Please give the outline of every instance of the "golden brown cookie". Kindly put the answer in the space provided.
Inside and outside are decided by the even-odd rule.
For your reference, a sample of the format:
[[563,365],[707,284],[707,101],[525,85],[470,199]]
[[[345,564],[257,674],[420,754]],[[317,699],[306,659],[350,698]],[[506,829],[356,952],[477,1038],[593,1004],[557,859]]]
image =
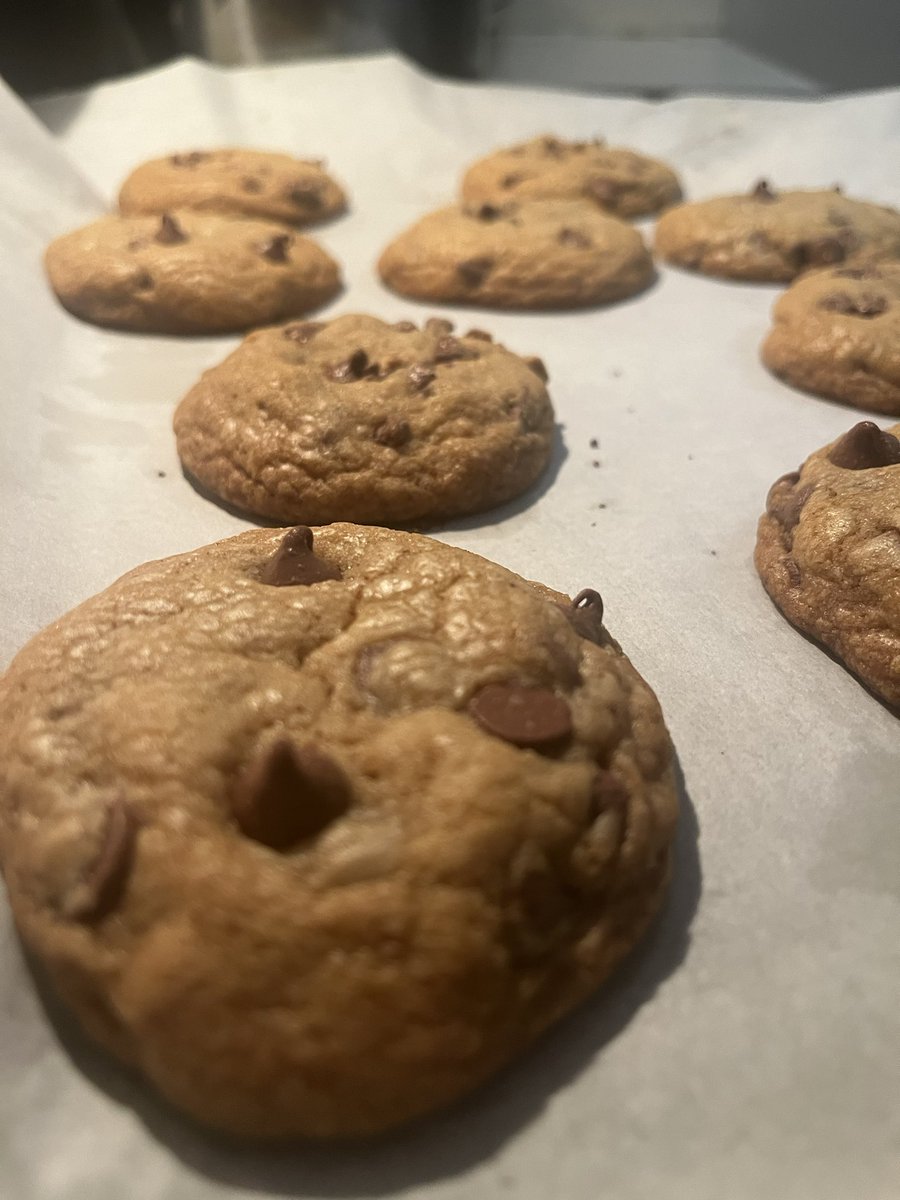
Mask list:
[[546,309],[579,307],[622,299],[643,290],[653,279],[653,262],[638,231],[586,201],[537,200],[496,206],[487,204],[471,208],[452,206],[432,212],[397,237],[384,251],[377,266],[384,282],[397,293],[414,298],[515,309]]
[[431,318],[421,330],[407,320],[391,325],[370,316],[346,315],[326,323],[306,322],[255,332],[221,364],[206,372],[178,406],[174,422],[179,455],[186,470],[214,494],[248,512],[289,523],[323,524],[337,520],[392,525],[482,511],[520,494],[538,477],[550,458],[554,424],[544,368],[538,359],[523,359],[496,344],[481,330],[457,338],[449,321]]
[[759,523],[755,562],[766,591],[791,622],[831,650],[875,692],[891,705],[900,706],[900,439],[900,424],[885,432],[869,421],[861,422],[834,443],[811,455],[798,471],[778,479],[769,492],[766,512]]
[[661,216],[656,228],[655,249],[658,256],[677,265],[711,275],[744,280],[776,282],[789,281],[810,268],[836,265],[858,255],[888,256],[900,254],[900,211],[847,197],[837,190],[777,192],[761,180],[748,195],[719,197],[680,205]]
[[346,196],[341,186],[325,171],[323,160],[300,160],[285,154],[238,148],[179,153],[149,161],[137,167],[125,180],[119,193],[119,210],[126,215],[158,214],[176,209],[190,209],[227,215],[256,217],[294,225],[306,225],[335,216],[346,209]]
[[774,325],[762,348],[762,360],[771,370],[792,385],[829,398],[877,412],[900,415],[900,262],[885,262],[880,265],[839,267],[811,273],[796,281],[778,300],[773,310]]
[[539,199],[587,199],[604,210],[625,218],[655,213],[681,199],[681,188],[676,174],[664,163],[627,149],[609,147],[600,139],[589,141],[568,141],[549,134],[494,152],[471,165],[464,175],[461,191],[462,198],[467,204],[477,206],[485,203],[499,206],[509,202]]
[[226,217],[181,210],[156,217],[104,217],[85,227],[55,239],[46,250],[45,264],[50,283],[64,307],[82,319],[99,325],[145,332],[188,334],[236,331],[306,313],[330,300],[340,289],[339,265],[316,243],[272,222]]
[[86,1029],[196,1119],[236,1134],[268,1137],[361,1135],[383,1130],[453,1101],[486,1079],[598,986],[646,928],[666,889],[676,805],[670,744],[656,698],[603,628],[600,598],[588,590],[573,602],[471,554],[419,536],[345,524],[317,530],[254,531],[133,571],[40,634],[19,654],[0,683],[0,858],[18,928]]

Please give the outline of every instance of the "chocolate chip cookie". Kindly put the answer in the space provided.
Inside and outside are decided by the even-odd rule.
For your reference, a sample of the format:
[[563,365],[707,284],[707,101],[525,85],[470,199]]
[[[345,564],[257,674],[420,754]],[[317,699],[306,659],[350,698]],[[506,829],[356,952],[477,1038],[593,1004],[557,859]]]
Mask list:
[[384,282],[397,293],[416,298],[511,309],[546,309],[579,307],[622,299],[643,290],[653,279],[652,261],[641,236],[635,229],[586,201],[536,200],[499,206],[488,204],[474,207],[452,206],[430,213],[400,235],[384,251],[377,267]]
[[0,859],[18,927],[88,1031],[196,1119],[236,1134],[267,1137],[360,1135],[379,1131],[451,1102],[490,1076],[593,990],[642,935],[666,889],[676,808],[670,744],[656,698],[603,628],[601,598],[588,589],[572,601],[471,554],[420,536],[348,525],[250,533],[140,567],[33,639],[0,680]]
[[275,223],[179,210],[153,217],[104,217],[83,228],[55,239],[46,250],[45,264],[50,283],[63,306],[78,317],[98,325],[145,332],[191,334],[236,331],[309,312],[331,299],[340,289],[340,275],[337,263],[316,243]]
[[794,386],[823,396],[877,412],[900,415],[900,262],[885,262],[878,265],[841,267],[810,273],[794,283],[774,305],[774,326],[762,347],[762,359],[771,370]]
[[500,206],[511,201],[542,199],[587,199],[605,211],[627,218],[655,213],[681,199],[681,188],[677,176],[666,164],[627,149],[609,147],[600,139],[589,141],[568,141],[549,134],[495,152],[475,162],[464,174],[461,192],[463,200],[470,205],[490,204]]
[[220,365],[206,372],[177,408],[174,422],[179,455],[186,470],[213,493],[245,511],[289,523],[322,524],[341,519],[381,525],[428,521],[490,508],[524,491],[546,467],[551,449],[554,421],[541,361],[515,356],[478,329],[456,337],[449,321],[433,318],[420,329],[407,320],[392,325],[369,316],[347,315],[328,322],[304,322],[255,332]]
[[119,193],[119,209],[125,215],[158,214],[176,209],[190,209],[236,216],[250,216],[301,226],[333,217],[346,209],[346,196],[343,189],[325,170],[323,160],[301,160],[288,155],[244,148],[184,152],[149,161],[137,167],[125,180]]
[[837,265],[858,254],[891,256],[900,254],[900,211],[847,197],[837,190],[779,192],[762,180],[747,195],[722,197],[680,205],[661,216],[656,228],[655,248],[658,255],[671,263],[711,275],[743,280],[776,282],[789,281],[810,268]]
[[793,624],[828,647],[877,694],[894,707],[900,704],[900,424],[885,432],[869,421],[860,422],[836,442],[813,454],[798,471],[778,479],[769,492],[766,512],[759,524],[755,561],[761,578],[772,599]]

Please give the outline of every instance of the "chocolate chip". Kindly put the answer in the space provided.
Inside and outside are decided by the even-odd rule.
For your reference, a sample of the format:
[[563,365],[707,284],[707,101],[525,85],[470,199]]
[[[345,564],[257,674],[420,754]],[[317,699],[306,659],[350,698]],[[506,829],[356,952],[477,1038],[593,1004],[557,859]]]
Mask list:
[[399,331],[406,332],[410,332],[415,331],[417,327],[413,322],[406,320],[402,320],[394,323],[393,328]]
[[464,336],[467,338],[471,338],[491,343],[493,342],[493,338],[491,334],[480,329],[474,328],[468,331]]
[[231,799],[232,811],[239,827],[245,835],[276,850],[286,849],[321,832],[348,809],[351,801],[351,789],[345,773],[330,756],[312,744],[297,746],[287,738],[281,738],[263,749],[238,778]]
[[615,202],[620,190],[617,184],[610,180],[601,178],[595,178],[587,182],[584,189],[587,195],[603,207],[607,207]]
[[827,455],[829,462],[838,467],[851,470],[868,469],[900,464],[900,441],[893,435],[880,429],[874,422],[864,421],[858,423],[838,440]]
[[119,797],[108,804],[96,856],[82,877],[63,901],[62,908],[64,915],[75,920],[87,922],[97,920],[108,914],[118,904],[132,867],[138,827],[138,822],[130,806]]
[[849,238],[845,235],[835,235],[822,237],[799,243],[795,248],[793,256],[798,267],[817,266],[825,266],[843,261],[848,251]]
[[571,736],[572,730],[571,712],[566,700],[547,688],[507,683],[494,683],[483,686],[469,702],[469,712],[479,725],[489,733],[517,746],[535,748],[549,746]]
[[769,202],[777,200],[778,195],[770,186],[766,179],[760,179],[751,191],[752,198],[761,201]]
[[519,173],[511,173],[502,178],[500,185],[503,189],[512,189],[525,180],[525,176]]
[[289,325],[284,328],[281,335],[297,343],[304,344],[308,342],[319,332],[325,328],[325,323],[310,321],[312,322],[294,323]]
[[177,244],[187,241],[187,236],[176,220],[169,213],[163,213],[160,218],[160,224],[154,236],[156,242],[162,244]]
[[814,490],[812,485],[807,485],[796,491],[791,491],[786,494],[778,486],[783,482],[787,482],[789,477],[784,477],[772,486],[767,497],[767,512],[781,524],[786,532],[792,531],[799,521],[802,510]]
[[269,261],[276,263],[284,263],[289,261],[288,249],[293,239],[290,234],[280,234],[272,237],[266,241],[257,245],[258,252]]
[[581,248],[590,248],[593,244],[591,238],[579,231],[568,227],[564,227],[557,233],[557,241],[565,245],[569,245]]
[[262,181],[254,177],[244,177],[241,181],[241,187],[246,192],[255,194],[260,193],[263,189],[263,185]]
[[478,219],[485,221],[492,221],[500,219],[504,214],[504,210],[500,207],[490,204],[484,203],[474,212]]
[[600,645],[606,640],[602,622],[604,607],[600,594],[593,589],[587,588],[578,593],[565,611],[569,622],[580,637]]
[[152,276],[146,271],[141,271],[134,279],[134,285],[137,290],[148,290],[154,286],[154,281]]
[[435,378],[435,372],[431,370],[423,364],[415,364],[409,368],[407,375],[409,389],[414,392],[423,392]]
[[287,189],[286,196],[289,201],[298,207],[311,210],[319,210],[322,206],[321,186],[317,183],[307,182],[298,182]]
[[850,315],[871,318],[879,315],[888,310],[888,300],[883,296],[865,294],[854,297],[845,292],[837,292],[825,296],[819,303],[818,307],[825,310],[837,312],[844,315]]
[[541,144],[544,153],[555,158],[560,158],[564,156],[565,152],[565,146],[563,142],[556,138],[552,137],[544,137]]
[[355,381],[363,378],[369,370],[369,362],[367,352],[361,348],[355,351],[344,361],[334,364],[326,368],[326,374],[332,379],[339,382],[346,382]]
[[483,256],[466,260],[457,265],[456,272],[467,286],[476,287],[481,284],[494,265],[494,259]]
[[801,582],[802,576],[798,565],[793,558],[788,557],[783,560],[785,569],[788,576],[790,586],[795,587],[799,586]]
[[433,356],[435,362],[440,363],[464,359],[472,359],[478,357],[478,352],[472,348],[466,346],[455,337],[451,336],[444,336],[439,339]]
[[628,807],[629,793],[623,782],[615,774],[600,767],[592,785],[589,803],[589,818],[593,821],[603,813],[613,810],[623,811]]
[[338,567],[319,558],[313,551],[313,533],[307,526],[298,526],[286,533],[278,549],[264,564],[258,576],[262,583],[274,586],[307,586],[323,581],[342,579],[342,574]]
[[424,327],[425,331],[435,334],[445,334],[452,333],[455,325],[451,321],[441,318],[432,317],[426,320]]
[[194,151],[194,152],[173,155],[170,160],[172,164],[178,167],[195,167],[211,156],[207,153]]
[[526,356],[524,361],[528,368],[544,382],[549,381],[549,374],[543,360],[537,356]]
[[385,417],[375,427],[373,433],[373,439],[381,445],[395,449],[401,448],[409,442],[412,436],[412,432],[409,423],[405,420],[392,417]]

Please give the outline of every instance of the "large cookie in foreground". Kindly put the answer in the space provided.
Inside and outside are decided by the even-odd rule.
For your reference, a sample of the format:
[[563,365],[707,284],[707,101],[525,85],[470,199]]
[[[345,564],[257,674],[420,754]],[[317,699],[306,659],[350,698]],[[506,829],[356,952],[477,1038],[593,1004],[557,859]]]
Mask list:
[[869,257],[900,255],[900,211],[847,197],[836,190],[776,192],[763,180],[748,195],[719,197],[680,205],[663,214],[655,229],[655,251],[665,261],[710,275],[749,281],[788,282],[808,269],[839,264],[859,254]]
[[44,262],[52,288],[65,308],[83,320],[106,327],[143,332],[186,334],[233,332],[307,313],[331,299],[340,289],[340,271],[334,260],[313,241],[268,221],[230,218],[182,210],[157,217],[106,217],[54,240],[47,249]]
[[778,479],[769,492],[767,511],[759,523],[755,562],[766,590],[791,622],[837,654],[871,689],[891,705],[900,706],[900,446],[900,424],[885,432],[870,422],[860,422],[836,442],[813,454],[798,471]]
[[536,200],[502,205],[450,206],[428,214],[396,238],[382,253],[378,266],[382,280],[394,291],[413,298],[511,309],[563,309],[605,303],[628,297],[646,288],[654,278],[653,262],[639,232],[624,222],[605,213],[586,200]]
[[797,281],[777,300],[773,311],[774,325],[762,347],[762,360],[772,371],[792,385],[835,400],[880,413],[900,415],[900,262],[884,262],[879,264],[840,267],[808,274]]
[[342,188],[324,169],[322,160],[300,160],[285,154],[249,149],[233,148],[180,153],[148,161],[135,168],[122,185],[119,196],[119,210],[126,215],[157,214],[179,208],[229,215],[255,217],[295,225],[305,225],[335,216],[346,209],[346,197]]
[[644,932],[666,889],[676,808],[670,744],[655,697],[602,627],[600,597],[586,592],[573,603],[473,555],[416,535],[336,524],[323,530],[252,531],[188,554],[142,566],[35,637],[0,680],[0,856],[18,927],[88,1031],[198,1120],[234,1133],[267,1137],[359,1135],[382,1130],[448,1103],[487,1078],[593,990]]
[[472,164],[465,173],[461,187],[462,198],[469,205],[491,204],[500,206],[510,201],[538,199],[586,199],[608,212],[627,218],[655,213],[681,199],[681,189],[677,176],[666,164],[628,149],[607,146],[602,140],[570,141],[550,135],[544,135],[494,152]]
[[219,497],[248,512],[289,523],[325,524],[338,519],[389,525],[435,520],[488,509],[523,492],[548,464],[553,440],[553,415],[541,362],[513,355],[480,330],[454,338],[450,321],[433,318],[421,330],[408,320],[391,325],[370,316],[346,315],[326,323],[306,322],[252,333],[223,363],[207,371],[177,407],[174,423],[179,455],[188,472]]

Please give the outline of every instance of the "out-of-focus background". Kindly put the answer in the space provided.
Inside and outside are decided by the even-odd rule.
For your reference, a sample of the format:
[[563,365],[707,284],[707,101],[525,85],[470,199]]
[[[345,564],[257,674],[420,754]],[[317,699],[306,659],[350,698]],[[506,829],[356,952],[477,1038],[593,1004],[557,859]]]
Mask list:
[[396,49],[435,73],[447,76],[663,97],[680,91],[799,96],[900,85],[900,0],[38,0],[0,0],[0,74],[24,96],[83,86],[145,68],[189,52],[219,64],[251,64]]

